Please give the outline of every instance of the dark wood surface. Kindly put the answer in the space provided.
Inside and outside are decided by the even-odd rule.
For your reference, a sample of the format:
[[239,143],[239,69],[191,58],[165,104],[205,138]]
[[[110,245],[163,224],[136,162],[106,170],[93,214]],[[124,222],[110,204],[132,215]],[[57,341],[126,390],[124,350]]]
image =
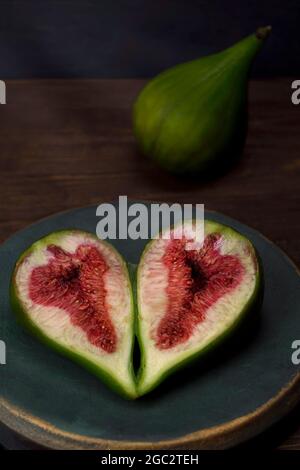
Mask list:
[[[123,193],[134,199],[144,199],[204,203],[207,208],[225,213],[257,229],[277,244],[299,265],[300,261],[300,219],[299,215],[300,169],[300,106],[293,106],[290,99],[291,78],[250,82],[250,114],[249,133],[243,157],[229,172],[208,183],[177,178],[162,171],[138,153],[131,130],[131,106],[138,91],[145,83],[140,80],[53,80],[7,81],[7,105],[0,106],[0,241],[4,240],[16,231],[45,216],[70,208],[112,200]],[[300,407],[287,418],[266,433],[247,445],[273,448],[300,449]]]

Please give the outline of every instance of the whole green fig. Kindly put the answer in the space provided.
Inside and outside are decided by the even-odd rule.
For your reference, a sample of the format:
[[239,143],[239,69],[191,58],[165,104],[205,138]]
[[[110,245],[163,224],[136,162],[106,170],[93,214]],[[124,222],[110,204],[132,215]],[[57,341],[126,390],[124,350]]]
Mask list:
[[135,102],[133,120],[135,136],[142,151],[166,169],[176,173],[194,173],[226,166],[241,150],[245,142],[247,123],[247,84],[250,66],[272,28],[268,26],[257,30],[255,34],[249,36],[224,51],[189,62],[178,65],[163,72],[149,82],[141,92]]

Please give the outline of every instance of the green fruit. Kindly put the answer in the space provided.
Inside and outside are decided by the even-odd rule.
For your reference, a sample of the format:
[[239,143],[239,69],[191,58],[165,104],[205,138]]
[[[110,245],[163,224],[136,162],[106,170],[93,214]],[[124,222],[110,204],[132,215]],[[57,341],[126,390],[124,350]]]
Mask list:
[[149,392],[171,373],[215,346],[234,329],[248,312],[256,309],[261,298],[262,288],[262,273],[255,250],[249,240],[231,228],[212,221],[206,221],[204,244],[200,249],[187,249],[187,243],[194,240],[193,223],[185,224],[185,239],[154,239],[146,246],[138,267],[137,278],[138,336],[142,356],[138,380],[138,394],[142,395]]
[[[245,314],[256,307],[262,291],[262,273],[254,248],[246,238],[230,228],[215,222],[206,221],[204,244],[198,247],[188,245],[195,240],[194,222],[185,222],[184,237],[158,238],[149,242],[143,253],[135,276],[131,265],[128,272],[125,262],[112,246],[89,233],[75,230],[67,230],[53,233],[34,243],[17,261],[11,281],[11,299],[12,305],[23,325],[50,347],[79,363],[98,376],[112,388],[128,398],[135,398],[150,391],[172,372],[214,346],[234,328]],[[135,329],[139,340],[141,356],[141,366],[136,380],[133,370],[133,361],[132,357]],[[173,229],[175,235],[182,227],[178,226]],[[135,317],[134,312],[137,308],[139,314]]]
[[226,166],[242,149],[246,134],[247,81],[251,64],[272,28],[266,27],[257,30],[256,34],[251,35],[224,51],[170,68],[151,80],[141,92],[134,106],[133,122],[135,135],[142,152],[150,157],[167,170],[177,173],[193,173]]
[[34,334],[49,346],[79,363],[95,374],[111,387],[128,398],[136,398],[136,389],[132,365],[132,356],[134,333],[134,312],[131,285],[126,265],[122,258],[112,246],[100,240],[91,234],[82,231],[68,230],[53,233],[36,242],[21,256],[16,265],[11,282],[11,299],[13,307],[22,323]]

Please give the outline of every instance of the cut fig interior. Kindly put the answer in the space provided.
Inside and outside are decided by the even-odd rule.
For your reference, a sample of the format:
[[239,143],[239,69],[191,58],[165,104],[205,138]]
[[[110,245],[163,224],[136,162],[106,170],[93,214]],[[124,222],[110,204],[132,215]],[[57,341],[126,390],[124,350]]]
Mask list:
[[86,333],[87,339],[90,343],[108,353],[114,353],[117,349],[117,336],[114,325],[111,319],[108,304],[108,295],[105,276],[108,272],[109,268],[104,256],[96,246],[88,243],[78,245],[74,253],[69,252],[55,245],[48,245],[46,249],[50,256],[47,264],[33,268],[29,279],[29,298],[35,304],[47,307],[57,307],[68,313],[71,323]]
[[195,239],[192,222],[187,228],[185,238],[165,240],[161,238],[151,241],[145,250],[139,265],[138,278],[139,336],[143,354],[140,375],[140,394],[145,393],[159,382],[168,373],[188,358],[196,355],[232,327],[253,302],[257,290],[259,273],[255,250],[247,239],[228,227],[212,222],[206,221],[204,242],[201,248],[196,250],[187,249],[188,244]]
[[207,310],[225,295],[233,291],[242,281],[245,269],[237,256],[231,255],[222,255],[220,251],[222,240],[220,234],[210,234],[205,237],[203,248],[198,251],[185,249],[186,240],[172,240],[167,246],[162,260],[164,267],[168,272],[168,278],[166,290],[167,302],[167,308],[165,314],[158,324],[157,330],[154,334],[156,345],[159,349],[169,349],[187,341],[192,336],[197,325],[205,320]]
[[[231,228],[209,221],[205,222],[205,234],[203,244],[197,247],[194,222],[185,223],[184,236],[178,239],[175,228],[168,239],[161,237],[150,241],[144,250],[137,269],[137,316],[135,317],[132,288],[126,264],[116,250],[109,244],[88,233],[76,230],[67,230],[51,234],[34,243],[18,260],[12,277],[11,288],[12,305],[19,318],[27,328],[49,346],[84,366],[121,394],[132,399],[149,392],[174,370],[213,346],[234,327],[245,314],[257,305],[261,283],[261,271],[255,250],[249,240]],[[141,357],[140,369],[136,378],[133,371],[133,347],[136,332],[138,337]]]
[[76,231],[66,231],[53,234],[35,243],[23,256],[17,265],[14,277],[14,294],[28,322],[48,340],[65,350],[86,365],[99,370],[99,374],[106,375],[107,381],[117,382],[129,394],[133,394],[135,386],[131,371],[131,358],[133,339],[133,327],[134,317],[131,286],[126,266],[119,254],[108,244],[87,233]]

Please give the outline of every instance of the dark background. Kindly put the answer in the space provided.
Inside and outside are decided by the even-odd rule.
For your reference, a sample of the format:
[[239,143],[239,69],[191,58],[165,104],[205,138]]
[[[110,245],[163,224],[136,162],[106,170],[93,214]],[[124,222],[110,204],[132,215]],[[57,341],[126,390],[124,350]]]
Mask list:
[[171,65],[212,52],[231,44],[254,31],[257,27],[269,24],[273,25],[273,34],[258,59],[254,71],[254,76],[285,75],[294,75],[300,72],[299,36],[300,18],[300,4],[299,0],[171,0],[72,0],[0,0],[0,78],[61,77],[148,77]]

